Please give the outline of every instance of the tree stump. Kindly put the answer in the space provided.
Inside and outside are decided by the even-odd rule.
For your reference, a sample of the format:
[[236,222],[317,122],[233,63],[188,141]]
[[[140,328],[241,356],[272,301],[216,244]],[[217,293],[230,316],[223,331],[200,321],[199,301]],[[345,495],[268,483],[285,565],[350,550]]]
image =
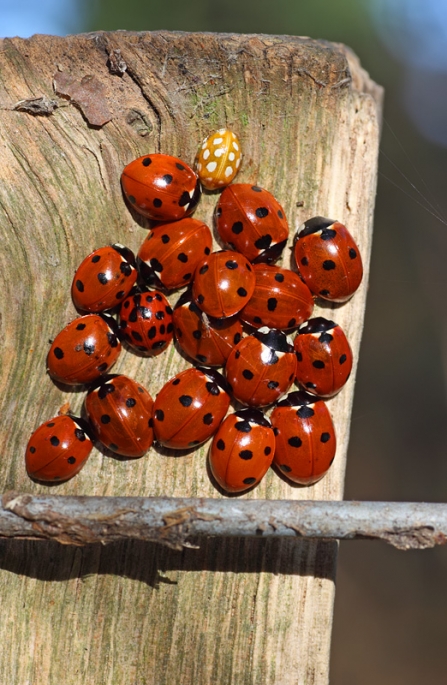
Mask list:
[[[69,400],[72,412],[79,413],[85,393],[63,391],[44,372],[49,340],[77,315],[70,299],[70,284],[77,265],[92,249],[118,241],[137,251],[146,234],[147,223],[127,208],[119,184],[123,166],[142,154],[162,151],[192,163],[200,140],[213,129],[228,125],[240,136],[245,160],[237,181],[257,184],[274,193],[286,211],[292,233],[303,221],[317,214],[345,222],[359,244],[365,267],[364,283],[351,301],[342,306],[325,305],[315,311],[343,325],[358,360],[367,288],[378,151],[381,89],[371,81],[349,49],[336,44],[286,36],[116,32],[58,38],[46,36],[0,41],[0,137],[1,323],[1,490],[64,495],[222,497],[211,485],[206,468],[207,445],[185,456],[153,449],[143,459],[126,461],[94,453],[78,477],[51,490],[26,478],[24,452],[30,433]],[[337,543],[254,539],[215,539],[179,553],[142,540],[76,548],[52,542],[0,541],[2,607],[0,681],[4,683],[167,685],[321,684],[327,682]],[[258,488],[242,497],[253,499],[341,499],[355,371],[347,385],[330,404],[338,436],[337,457],[328,475],[313,487],[299,489],[270,471]],[[189,365],[173,346],[152,361],[124,352],[114,370],[138,379],[154,396],[168,378]],[[195,216],[211,224],[216,193],[204,193]],[[290,249],[286,249],[283,264],[290,267]]]

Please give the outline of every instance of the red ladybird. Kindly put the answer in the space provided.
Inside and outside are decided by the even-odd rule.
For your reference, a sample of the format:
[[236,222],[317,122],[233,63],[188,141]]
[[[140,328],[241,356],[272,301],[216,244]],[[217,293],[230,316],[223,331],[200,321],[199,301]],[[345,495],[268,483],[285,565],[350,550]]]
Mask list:
[[238,252],[228,251],[217,251],[206,257],[198,264],[195,274],[192,287],[192,295],[198,307],[209,316],[216,318],[226,318],[235,315],[247,304],[253,293],[255,285],[255,277],[252,266],[248,260]]
[[298,231],[294,247],[294,254],[298,269],[302,278],[313,294],[330,301],[343,302],[349,299],[360,285],[363,274],[362,262],[359,250],[353,238],[345,226],[337,221],[321,217],[315,217],[305,222]]
[[221,320],[208,318],[191,299],[191,293],[185,292],[180,298],[175,307],[173,313],[174,330],[178,344],[185,353],[197,363],[209,366],[223,366],[235,345],[242,339],[242,325],[238,318],[234,317]]
[[151,230],[140,248],[138,255],[138,265],[141,276],[149,283],[157,282],[167,289],[174,289],[182,287],[188,284],[192,281],[197,264],[206,256],[210,254],[212,247],[212,238],[210,230],[206,224],[194,218],[188,217],[173,223],[162,224]]
[[254,407],[262,407],[276,402],[282,395],[288,391],[295,377],[297,360],[294,351],[285,334],[278,330],[263,328],[242,340],[232,351],[227,361],[225,368],[226,377],[232,389],[234,397],[243,404]]
[[216,226],[220,236],[227,246],[242,253],[249,261],[262,262],[272,262],[278,259],[285,246],[288,237],[289,229],[283,208],[271,193],[255,185],[247,184],[231,184],[224,190],[216,207]]
[[304,392],[291,392],[287,397],[280,401],[273,411],[270,418],[276,438],[275,456],[273,462],[287,478],[300,485],[310,485],[316,482],[325,475],[333,461],[336,449],[336,438],[333,423],[325,402],[314,397]]
[[173,327],[172,309],[167,299],[162,293],[155,291],[143,291],[126,297],[121,306],[119,327],[123,336],[131,348],[139,352],[154,356],[164,351],[173,339]]
[[69,324],[57,335],[52,344],[47,357],[47,370],[54,380],[65,384],[74,385],[90,383],[108,372],[119,356],[121,349],[121,345],[116,335],[116,322],[109,316],[103,315],[89,314],[76,319]]
[[100,380],[88,393],[85,400],[85,410],[97,439],[112,451],[120,455],[135,458],[143,456],[150,447],[153,441],[153,431],[152,422],[154,402],[147,390],[139,383],[123,375],[112,375]]
[[272,462],[275,448],[275,437],[270,423],[259,410],[251,408],[241,410],[227,416],[220,426],[213,439],[209,454],[209,463],[212,474],[218,483],[225,491],[233,493],[242,492],[259,483],[269,468]]
[[25,457],[26,469],[29,476],[34,479],[45,482],[66,481],[78,473],[87,461],[93,446],[88,434],[86,424],[80,419],[66,415],[59,415],[44,423],[36,429],[30,438],[27,447]]
[[263,326],[285,330],[292,329],[310,317],[314,306],[313,298],[309,289],[295,273],[290,270],[264,264],[255,264],[253,267],[256,279],[256,285],[251,299],[241,312],[240,317],[243,321],[257,328]]
[[222,421],[228,409],[230,402],[229,388],[222,376],[214,370],[199,367],[188,369],[180,373],[166,383],[156,397],[154,407],[154,429],[155,437],[161,445],[175,449],[186,449],[199,445],[212,436]]
[[72,283],[71,292],[74,305],[78,309],[91,312],[98,312],[113,308],[127,296],[137,279],[137,273],[134,253],[129,249],[119,244],[114,244],[96,250],[83,260],[76,272]]
[[157,221],[175,221],[183,218],[193,212],[200,198],[201,192],[200,184],[197,174],[184,161],[169,155],[155,153],[140,157],[127,165],[124,169],[121,176],[122,188],[129,202],[138,212],[144,216]]
[[318,317],[308,321],[300,327],[294,342],[294,347],[297,357],[297,368],[296,379],[309,393],[325,398],[331,397],[339,391],[349,378],[353,362],[352,352],[348,341],[343,331],[339,325],[322,317]]

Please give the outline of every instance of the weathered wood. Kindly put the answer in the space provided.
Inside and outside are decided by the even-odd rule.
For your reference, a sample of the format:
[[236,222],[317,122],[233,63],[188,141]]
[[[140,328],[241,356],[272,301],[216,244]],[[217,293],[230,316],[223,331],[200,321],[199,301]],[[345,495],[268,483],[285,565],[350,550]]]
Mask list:
[[[357,361],[365,307],[376,179],[381,90],[371,82],[350,51],[339,45],[291,37],[121,32],[57,38],[40,36],[0,41],[0,227],[2,242],[0,273],[2,293],[0,407],[0,489],[41,494],[49,489],[27,480],[22,455],[30,432],[69,399],[73,412],[81,409],[83,392],[64,392],[44,374],[48,342],[76,313],[68,297],[72,276],[80,260],[94,248],[117,240],[137,251],[145,235],[146,222],[129,212],[120,192],[119,175],[125,164],[148,151],[163,151],[192,162],[199,141],[212,129],[227,124],[241,136],[245,157],[238,180],[260,184],[275,194],[286,210],[291,230],[316,213],[345,221],[359,244],[366,268],[364,283],[349,304],[321,309],[345,328]],[[13,646],[0,652],[0,682],[91,683],[109,683],[258,684],[327,683],[337,544],[288,540],[208,540],[200,550],[170,551],[140,540],[76,549],[49,542],[0,542],[2,614],[0,640]],[[211,485],[206,470],[206,447],[185,455],[153,449],[144,459],[125,461],[95,452],[79,476],[56,489],[62,495],[222,497]],[[242,499],[341,499],[355,372],[345,389],[330,404],[338,436],[337,457],[329,475],[310,489],[295,488],[271,472],[256,490]],[[173,348],[151,362],[125,352],[115,369],[140,380],[154,396],[166,379],[188,364]],[[210,222],[217,195],[205,195],[195,215]],[[31,113],[42,106],[52,112]],[[291,264],[288,249],[283,264]]]
[[191,547],[190,539],[196,537],[200,549],[202,537],[289,537],[331,540],[366,539],[383,540],[401,550],[430,548],[447,543],[447,504],[394,502],[246,500],[198,498],[72,497],[19,495],[11,491],[3,496],[0,512],[0,538],[46,540],[55,540],[63,544],[84,545],[96,543],[105,544],[128,538],[156,542],[178,550]]

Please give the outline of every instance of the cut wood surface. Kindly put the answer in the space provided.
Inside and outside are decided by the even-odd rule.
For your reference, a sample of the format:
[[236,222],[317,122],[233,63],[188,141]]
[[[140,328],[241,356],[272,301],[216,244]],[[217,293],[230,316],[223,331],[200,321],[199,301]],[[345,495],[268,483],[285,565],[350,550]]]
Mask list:
[[[345,46],[286,36],[116,32],[58,38],[46,36],[0,41],[0,204],[1,258],[0,491],[38,494],[120,496],[223,497],[210,482],[206,466],[207,445],[187,455],[153,448],[143,459],[124,461],[95,451],[79,476],[52,489],[28,480],[24,466],[24,452],[30,433],[68,401],[73,412],[80,412],[85,392],[69,392],[53,383],[44,370],[49,341],[77,314],[70,300],[70,284],[77,265],[92,249],[118,241],[137,251],[149,225],[130,210],[123,199],[119,181],[122,168],[134,158],[153,151],[173,154],[192,164],[199,143],[210,130],[227,125],[240,136],[245,160],[237,181],[257,184],[274,193],[285,209],[290,225],[290,246],[296,226],[317,214],[345,222],[359,245],[365,266],[364,283],[348,304],[317,307],[315,312],[341,323],[351,343],[357,364],[366,299],[377,167],[381,93]],[[138,540],[75,548],[54,542],[0,541],[0,589],[2,600],[0,682],[13,684],[181,685],[260,685],[318,684],[327,683],[337,543],[283,539],[208,539],[200,547],[176,551]],[[271,471],[257,489],[242,496],[247,499],[341,500],[356,368],[346,387],[329,404],[339,438],[336,459],[327,477],[311,488],[294,487]],[[154,396],[167,379],[190,365],[173,347],[152,361],[124,351],[114,369],[140,381]],[[195,215],[211,224],[216,193],[204,193]],[[282,263],[289,267],[291,251],[287,247]]]

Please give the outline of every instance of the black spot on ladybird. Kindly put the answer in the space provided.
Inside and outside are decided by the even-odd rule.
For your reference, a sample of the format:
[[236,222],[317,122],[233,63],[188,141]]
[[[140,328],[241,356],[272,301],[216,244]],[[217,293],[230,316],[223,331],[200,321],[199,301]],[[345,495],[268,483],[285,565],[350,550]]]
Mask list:
[[301,418],[311,418],[315,413],[313,409],[311,407],[307,406],[302,406],[297,410],[296,414]]
[[213,421],[213,415],[210,413],[208,413],[203,416],[203,423],[206,425],[211,425]]
[[148,421],[148,426],[149,428],[153,428],[153,420],[151,417]]
[[134,196],[129,194],[128,199],[131,202],[129,203],[135,204],[136,202],[136,200]]
[[96,263],[100,261],[101,258],[100,255],[94,255],[91,260],[92,263]]
[[175,167],[176,165],[176,168],[182,171],[186,170],[185,169],[185,166],[180,163],[176,162]]
[[108,366],[105,362],[97,366],[97,370],[101,373],[103,373],[107,370]]
[[325,443],[329,441],[331,436],[330,435],[328,432],[324,432],[321,434],[320,441],[323,443]]
[[316,360],[312,362],[312,366],[317,369],[321,369],[325,368],[325,364],[323,361],[319,360]]
[[191,396],[187,395],[183,395],[179,397],[178,400],[182,406],[187,407],[188,407],[192,404],[193,400],[193,399]]
[[188,192],[186,191],[184,191],[180,197],[179,202],[179,206],[182,207],[187,206],[185,205],[189,204],[191,199]]
[[193,337],[197,340],[198,340],[202,337],[202,333],[199,329],[193,331]]
[[76,458],[74,456],[70,456],[67,460],[68,463],[70,464],[74,464],[76,462]]
[[267,305],[267,307],[269,311],[273,311],[276,309],[278,302],[276,298],[268,298]]
[[187,273],[183,276],[183,280],[186,280],[184,281],[191,279],[192,275],[193,274],[189,272]]
[[265,207],[260,207],[255,210],[255,213],[258,218],[264,218],[269,214],[269,210]]
[[346,362],[347,358],[346,354],[342,354],[339,359],[340,366]]
[[244,460],[248,460],[252,459],[253,455],[253,452],[250,450],[243,450],[239,452],[239,457]]
[[204,251],[205,255],[209,255],[211,251],[209,247],[207,247],[209,246],[205,247]]
[[225,450],[225,444],[223,440],[221,439],[219,439],[216,444],[217,449],[221,451]]
[[262,188],[261,188],[257,186],[252,186],[251,189],[255,192],[262,192]]
[[122,299],[124,297],[125,293],[124,291],[118,291],[120,292],[116,293],[116,299]]
[[136,400],[133,398],[128,398],[126,401],[126,406],[130,408],[134,407],[136,404]]
[[217,385],[211,381],[207,381],[205,385],[206,388],[209,393],[215,396],[219,395],[220,391]]
[[268,389],[275,389],[279,386],[279,382],[270,380],[267,385]]
[[77,290],[82,293],[83,291],[84,293],[84,285],[82,281],[80,280],[76,280],[75,285]]
[[303,359],[302,354],[301,352],[297,352],[296,354],[298,362],[301,362]]
[[33,446],[32,445],[29,449],[29,450],[33,455],[36,451],[36,448]]
[[162,200],[159,198],[154,198],[153,203],[154,207],[159,208],[163,205]]
[[238,332],[234,335],[233,342],[235,345],[239,343],[241,339],[241,334]]
[[155,271],[161,273],[163,270],[163,266],[159,261],[158,259],[154,258],[153,257],[150,261],[151,268]]
[[308,265],[308,261],[307,257],[303,257],[301,260],[301,264],[304,266],[307,266]]
[[325,260],[322,265],[324,270],[328,271],[333,270],[336,268],[336,265],[334,261],[332,260]]
[[106,425],[110,423],[111,419],[110,415],[106,414],[105,414],[100,417],[100,419],[101,423]]
[[321,232],[321,236],[320,234],[321,239],[325,241],[330,240],[336,237],[336,231],[332,229],[323,229]]
[[109,279],[108,279],[106,274],[102,272],[101,272],[97,274],[97,278],[99,282],[103,285],[105,285],[107,284]]
[[85,353],[87,356],[91,356],[95,351],[95,346],[93,343],[86,341],[85,340],[83,347],[83,349]]
[[207,362],[207,358],[206,356],[201,354],[197,354],[196,357],[196,359],[202,363],[206,363]]
[[84,323],[80,323],[76,326],[76,330],[84,330],[86,328],[86,324]]
[[151,158],[149,157],[145,157],[142,161],[143,166],[148,167],[152,162]]
[[163,311],[157,311],[155,314],[155,318],[158,320],[163,320],[165,316],[165,312]]
[[179,253],[179,256],[178,254],[177,259],[183,263],[186,263],[188,260],[188,256],[184,253]]
[[271,448],[270,446],[266,446],[264,450],[264,453],[267,457],[271,452]]
[[197,298],[197,302],[200,304],[203,304],[205,298],[204,297],[202,294],[199,294]]
[[254,375],[250,370],[246,369],[244,369],[242,373],[243,377],[247,380],[252,380],[254,376]]
[[283,282],[284,280],[284,275],[281,273],[276,273],[274,279],[278,282]]
[[291,467],[285,464],[281,464],[280,467],[280,468],[283,472],[288,473],[292,471]]
[[246,289],[242,287],[239,287],[237,290],[237,294],[241,297],[246,297],[247,295],[248,294]]
[[114,451],[118,450],[118,445],[115,443],[110,443],[109,445],[109,449],[112,449],[110,450]]
[[209,265],[208,264],[204,264],[199,270],[199,274],[202,275],[203,275],[208,271],[209,267]]
[[256,478],[254,477],[248,477],[244,479],[243,478],[243,483],[247,485],[250,485],[255,483],[256,482]]
[[241,221],[238,221],[234,223],[231,229],[232,232],[237,235],[241,233],[243,230],[243,225]]
[[172,183],[173,177],[173,176],[169,174],[165,174],[162,178],[163,182],[167,185],[169,185]]
[[161,238],[162,242],[165,244],[166,244],[170,241],[170,237],[166,234],[163,234]]
[[155,419],[161,422],[164,420],[164,414],[163,410],[159,409],[157,409],[156,411],[155,409],[154,417]]
[[262,319],[258,316],[254,316],[253,318],[253,322],[257,324],[262,324]]
[[319,340],[321,343],[325,343],[328,344],[332,342],[333,338],[334,337],[330,334],[325,332],[320,335]]
[[156,326],[152,326],[149,330],[147,334],[147,336],[151,341],[156,335]]
[[229,270],[234,270],[238,268],[238,263],[234,260],[228,260],[225,264],[226,268],[231,269]]
[[290,319],[288,323],[288,327],[294,327],[296,324],[296,320],[297,319],[294,318]]
[[60,360],[64,358],[64,354],[61,348],[57,347],[54,350],[54,354],[56,358]]
[[235,423],[235,429],[240,432],[247,433],[251,432],[252,429],[250,423],[247,421],[243,420]]
[[257,249],[262,250],[267,249],[271,244],[272,240],[272,236],[268,234],[266,234],[257,239],[254,244]]
[[180,383],[180,379],[178,378],[177,378],[172,381],[172,385],[176,386]]
[[56,447],[60,444],[60,440],[56,437],[58,436],[52,436],[50,439],[50,441],[51,445]]
[[279,210],[278,209],[277,214],[280,219],[283,219],[283,214],[281,210]]
[[302,441],[298,436],[294,436],[288,439],[288,443],[291,447],[298,448],[302,446]]
[[357,251],[353,248],[351,247],[349,250],[349,256],[351,259],[355,259],[357,256]]

